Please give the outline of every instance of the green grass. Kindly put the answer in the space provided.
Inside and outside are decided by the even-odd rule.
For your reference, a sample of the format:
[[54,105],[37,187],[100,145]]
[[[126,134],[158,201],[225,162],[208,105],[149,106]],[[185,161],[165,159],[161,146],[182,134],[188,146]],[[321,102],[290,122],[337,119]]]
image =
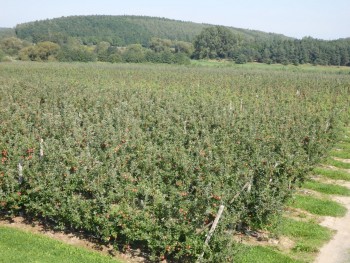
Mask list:
[[315,168],[313,172],[318,175],[321,175],[328,178],[336,180],[343,180],[350,181],[350,173],[349,173],[345,171],[336,170],[332,170],[321,168]]
[[341,161],[335,160],[331,158],[330,158],[326,160],[325,163],[326,164],[339,168],[344,169],[350,169],[350,163],[346,163]]
[[303,261],[296,260],[289,257],[271,248],[259,246],[251,246],[241,245],[239,249],[239,251],[234,260],[235,263],[250,263],[254,262],[263,263],[300,263]]
[[68,245],[41,235],[34,234],[7,227],[0,227],[0,262],[6,263],[10,262],[23,263],[33,262],[42,263],[61,263],[65,262],[74,263],[82,263],[80,262],[89,263],[116,263],[120,262],[94,252]]
[[338,185],[331,184],[327,184],[315,181],[308,181],[303,184],[303,188],[314,190],[321,193],[328,194],[338,195],[345,196],[350,196],[350,189],[346,187]]
[[311,213],[314,214],[322,216],[328,216],[341,217],[345,215],[347,210],[345,207],[334,201],[316,198],[311,196],[296,195],[293,199],[289,201],[289,205],[295,208],[297,208],[302,209]]
[[340,149],[343,151],[348,152],[350,152],[350,145],[347,141],[347,139],[342,139],[342,141],[341,142],[336,144],[335,147],[335,148]]
[[348,132],[347,131],[347,135],[344,136],[344,137],[340,139],[340,142],[344,144],[347,143],[345,144],[350,144],[350,133]]
[[350,159],[350,151],[342,150],[332,150],[330,153],[331,156],[344,159]]
[[240,245],[234,262],[243,263],[257,262],[261,263],[280,262],[296,263],[303,262],[312,262],[320,247],[332,238],[333,232],[328,228],[318,225],[317,222],[312,221],[306,222],[298,221],[284,217],[281,218],[277,230],[277,236],[286,236],[295,242],[294,245],[290,251],[279,251],[277,247],[250,246],[244,245]]
[[310,262],[313,260],[313,256],[318,252],[320,247],[326,242],[330,240],[332,236],[332,231],[325,227],[323,227],[312,221],[306,222],[298,221],[288,218],[283,217],[280,227],[281,231],[280,235],[281,234],[290,238],[295,242],[295,244],[291,251],[292,255],[298,258],[305,260],[306,262]]

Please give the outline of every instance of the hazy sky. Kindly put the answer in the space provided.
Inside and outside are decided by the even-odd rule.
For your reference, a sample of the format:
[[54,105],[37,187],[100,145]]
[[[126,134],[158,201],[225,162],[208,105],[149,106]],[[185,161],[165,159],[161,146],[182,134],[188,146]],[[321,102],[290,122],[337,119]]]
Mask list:
[[0,27],[13,27],[19,23],[50,18],[73,15],[89,15],[93,14],[116,15],[142,15],[164,17],[181,20],[230,26],[284,34],[288,36],[300,38],[304,36],[326,39],[334,39],[346,37],[350,37],[350,0],[169,0],[149,0],[145,1],[137,0],[55,0],[0,0]]

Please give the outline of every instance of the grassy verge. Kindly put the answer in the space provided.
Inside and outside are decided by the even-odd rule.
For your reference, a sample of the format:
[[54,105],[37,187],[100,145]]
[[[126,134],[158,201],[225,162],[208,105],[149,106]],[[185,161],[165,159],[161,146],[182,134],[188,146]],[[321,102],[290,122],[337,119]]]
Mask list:
[[333,150],[330,152],[330,156],[331,155],[334,157],[345,159],[350,159],[350,151],[342,150]]
[[285,236],[289,237],[296,243],[292,249],[291,254],[298,259],[302,259],[307,262],[312,262],[313,258],[318,251],[321,246],[326,242],[331,239],[332,235],[332,231],[330,229],[323,227],[312,221],[307,222],[303,222],[294,220],[287,218],[283,218],[281,225],[281,234]]
[[309,189],[314,190],[321,193],[334,195],[349,196],[350,196],[350,189],[346,187],[332,184],[327,184],[315,181],[308,181],[304,183],[303,187]]
[[34,234],[11,228],[0,226],[0,252],[1,250],[0,262],[8,262],[25,263],[29,262],[52,263],[61,263],[63,262],[78,263],[82,262],[87,263],[116,263],[121,262],[88,250],[64,244],[60,242],[41,235]]
[[341,142],[336,144],[335,147],[336,148],[341,150],[342,151],[349,153],[350,151],[350,144],[348,142],[349,139],[345,138],[341,140],[343,141]]
[[235,263],[249,263],[253,262],[266,263],[299,263],[304,262],[299,260],[293,259],[277,251],[272,248],[259,246],[247,246],[241,245],[239,249],[239,253],[236,256],[234,260]]
[[343,180],[350,181],[350,173],[348,173],[345,171],[336,170],[332,170],[321,168],[315,168],[314,171],[315,174],[324,176],[325,177],[336,180]]
[[282,237],[280,236],[288,237],[292,243],[291,249],[285,250],[276,246],[272,247],[240,245],[238,251],[239,251],[235,258],[235,262],[241,263],[256,262],[262,263],[279,262],[297,263],[302,262],[312,262],[320,248],[323,244],[331,239],[333,233],[330,229],[321,226],[311,220],[307,222],[294,220],[286,217],[281,217],[277,231],[277,236]]
[[331,158],[330,158],[325,161],[325,164],[333,166],[338,168],[345,169],[350,169],[350,163],[346,163],[341,161],[335,160]]
[[323,199],[316,198],[311,196],[297,195],[292,199],[289,204],[292,207],[302,209],[309,212],[310,213],[322,216],[328,216],[341,217],[345,215],[347,211],[345,207],[334,201]]

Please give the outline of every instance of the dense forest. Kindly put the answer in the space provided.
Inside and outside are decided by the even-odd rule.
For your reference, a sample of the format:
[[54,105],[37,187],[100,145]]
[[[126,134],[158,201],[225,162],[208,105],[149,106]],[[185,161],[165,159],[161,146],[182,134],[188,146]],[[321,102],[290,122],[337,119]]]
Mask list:
[[296,65],[310,63],[316,65],[326,65],[349,66],[350,58],[350,38],[329,41],[314,39],[310,37],[306,37],[302,39],[282,39],[272,38],[264,41],[243,39],[238,35],[233,34],[231,31],[224,27],[216,26],[217,27],[206,28],[197,36],[194,42],[194,49],[193,58],[198,59],[215,59],[219,58],[224,59],[231,58],[237,63],[243,63],[255,61],[269,64],[273,63],[290,64]]
[[190,59],[225,59],[234,61],[239,64],[249,62],[292,64],[296,65],[310,63],[316,65],[350,66],[350,38],[327,41],[306,37],[302,39],[296,39],[277,34],[258,31],[180,21],[163,18],[136,16],[72,16],[20,24],[13,29],[0,28],[0,60],[12,59],[42,61],[52,60],[65,61],[84,61],[127,62],[140,63],[144,62],[188,64]]
[[[141,16],[72,16],[46,20],[38,21],[27,23],[17,25],[15,29],[18,37],[36,43],[44,41],[50,41],[58,43],[66,43],[70,37],[74,37],[86,45],[91,44],[95,44],[104,41],[116,46],[123,46],[136,43],[146,46],[152,37],[190,42],[192,42],[199,33],[206,27],[214,27],[210,25],[161,18]],[[240,35],[246,39],[268,39],[272,37],[287,38],[281,35],[264,33],[264,32],[229,27],[230,31],[235,34]]]

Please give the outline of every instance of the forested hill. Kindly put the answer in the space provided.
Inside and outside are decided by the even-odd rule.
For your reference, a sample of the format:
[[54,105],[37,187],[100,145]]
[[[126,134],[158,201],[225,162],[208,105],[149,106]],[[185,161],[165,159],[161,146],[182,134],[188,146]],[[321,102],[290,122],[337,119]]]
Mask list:
[[[95,44],[102,41],[106,41],[113,45],[124,46],[137,43],[147,45],[149,41],[152,37],[174,40],[192,42],[197,35],[205,28],[212,25],[181,21],[162,18],[139,16],[103,16],[98,15],[94,16],[71,16],[32,22],[17,25],[15,29],[17,37],[37,43],[42,41],[63,42],[70,37],[78,38],[85,44]],[[232,32],[247,40],[262,39],[266,40],[274,38],[281,39],[288,39],[285,36],[271,33],[265,33],[260,31],[243,29],[228,27]]]

